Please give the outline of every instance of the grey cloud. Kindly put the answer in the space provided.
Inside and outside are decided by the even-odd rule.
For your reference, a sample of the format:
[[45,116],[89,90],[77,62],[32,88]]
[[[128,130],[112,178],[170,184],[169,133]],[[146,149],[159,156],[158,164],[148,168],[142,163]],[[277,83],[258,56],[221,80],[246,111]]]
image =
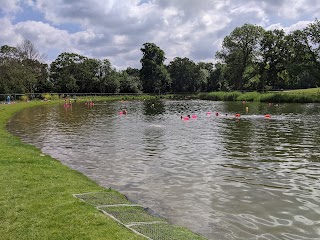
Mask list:
[[19,0],[1,0],[0,7],[0,14],[1,12],[7,14],[12,12],[16,12],[22,9],[21,8],[19,5]]
[[[98,58],[109,58],[114,65],[124,67],[128,66],[135,67],[140,66],[141,53],[140,49],[145,42],[153,42],[164,50],[169,61],[176,57],[187,57],[196,62],[206,59],[210,60],[214,58],[215,51],[219,50],[223,38],[229,34],[235,28],[247,23],[261,25],[266,28],[271,25],[276,27],[278,23],[287,28],[301,21],[309,21],[316,15],[316,10],[320,10],[316,0],[298,0],[294,1],[286,0],[196,0],[128,0],[124,1],[112,0],[105,1],[99,0],[58,0],[54,1],[38,0],[31,4],[33,8],[42,13],[50,24],[31,22],[22,22],[16,25],[5,24],[3,31],[9,32],[12,39],[29,38],[35,41],[48,51],[53,48],[56,53],[58,50],[74,52],[88,56]],[[80,26],[81,31],[70,32],[61,29],[69,24]],[[0,46],[3,41],[0,35]],[[9,0],[4,0],[9,4]]]

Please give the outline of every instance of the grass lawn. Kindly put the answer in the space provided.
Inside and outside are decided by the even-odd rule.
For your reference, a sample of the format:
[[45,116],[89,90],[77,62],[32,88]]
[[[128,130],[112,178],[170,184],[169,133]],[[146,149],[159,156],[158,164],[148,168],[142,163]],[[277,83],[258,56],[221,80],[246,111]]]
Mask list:
[[304,94],[302,93],[311,94],[320,94],[320,88],[311,88],[307,89],[299,89],[287,91],[283,91],[285,92],[292,93],[300,93]]
[[242,100],[249,101],[263,102],[284,103],[320,103],[320,88],[311,88],[309,89],[301,89],[286,91],[268,92],[264,93],[252,92],[243,93],[239,92],[216,92],[200,93],[197,97],[201,99],[219,101],[244,101]]
[[41,104],[50,104],[52,103],[31,102],[27,103],[19,103],[8,105],[0,104],[0,233],[1,239],[98,239],[145,239],[134,233],[89,205],[72,196],[71,194],[100,191],[108,191],[98,185],[83,175],[63,165],[58,161],[48,156],[44,156],[39,150],[32,146],[22,143],[18,138],[13,136],[6,131],[6,125],[9,119],[16,112],[26,107],[35,106]]
[[[71,169],[52,157],[45,155],[38,149],[31,145],[25,144],[18,138],[7,132],[6,127],[8,121],[17,112],[27,107],[32,107],[45,104],[52,104],[63,103],[62,99],[49,102],[34,101],[30,102],[21,102],[14,104],[0,104],[0,239],[42,239],[77,239],[132,240],[145,239],[103,213],[113,214],[136,221],[151,222],[159,219],[147,214],[142,207],[120,207],[103,209],[103,211],[98,211],[99,204],[114,204],[124,202],[128,202],[124,196],[115,191],[103,188],[82,174]],[[195,234],[188,229],[172,225],[161,219],[159,224],[141,224],[130,228],[154,239],[204,240],[202,236]],[[77,194],[83,198],[89,198],[84,202],[72,195]],[[100,99],[109,100],[115,99],[108,97]],[[124,225],[125,222],[118,218]],[[105,196],[113,196],[109,199]]]

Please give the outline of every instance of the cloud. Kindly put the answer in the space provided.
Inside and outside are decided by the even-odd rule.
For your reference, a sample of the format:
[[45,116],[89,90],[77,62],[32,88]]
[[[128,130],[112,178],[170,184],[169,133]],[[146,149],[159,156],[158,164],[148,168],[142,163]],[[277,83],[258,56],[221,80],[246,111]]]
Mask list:
[[300,21],[287,27],[282,26],[282,24],[280,23],[275,24],[271,25],[270,26],[266,28],[266,30],[283,29],[287,34],[292,32],[296,30],[300,30],[305,28],[313,21]]
[[[283,28],[287,31],[303,27],[308,23],[313,20],[320,10],[316,0],[236,0],[136,0],[128,0],[124,1],[112,0],[105,1],[101,0],[58,0],[54,1],[44,0],[2,0],[1,13],[6,9],[6,13],[0,16],[0,28],[1,32],[0,39],[0,45],[7,44],[15,45],[25,38],[30,39],[42,51],[48,53],[50,61],[54,60],[59,52],[73,52],[95,58],[108,58],[114,66],[121,68],[132,67],[140,67],[140,60],[142,56],[140,49],[145,42],[153,42],[166,52],[167,63],[175,57],[187,57],[195,62],[202,61],[214,61],[215,52],[219,50],[223,38],[236,28],[246,23],[260,25],[267,29]],[[25,20],[17,21],[19,14],[31,9],[44,19],[35,21]]]
[[0,6],[0,13],[3,12],[1,13],[8,14],[14,12],[16,12],[22,10],[22,9],[19,5],[19,0],[2,0]]
[[15,31],[17,35],[19,35],[24,38],[31,40],[33,42],[35,42],[43,48],[60,47],[62,46],[61,42],[64,42],[64,45],[70,45],[69,40],[69,35],[66,31],[57,29],[53,27],[48,24],[41,22],[29,21],[25,21],[27,22],[21,22],[12,27],[14,31]]
[[318,15],[320,9],[319,2],[316,0],[298,0],[294,1],[288,0],[284,0],[286,1],[278,1],[283,3],[282,4],[279,9],[278,7],[277,15],[280,16],[280,15],[285,18],[292,19],[296,19],[302,16],[307,12],[314,18]]

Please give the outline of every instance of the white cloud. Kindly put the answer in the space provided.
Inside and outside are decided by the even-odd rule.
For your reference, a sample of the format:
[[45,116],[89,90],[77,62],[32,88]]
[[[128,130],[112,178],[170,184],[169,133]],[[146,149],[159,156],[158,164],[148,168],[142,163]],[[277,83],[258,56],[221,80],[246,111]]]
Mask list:
[[266,30],[271,30],[280,29],[284,29],[284,27],[280,24],[282,23],[275,23],[277,24],[273,24],[267,27]]
[[[187,57],[194,61],[214,61],[214,54],[220,47],[222,40],[236,27],[241,26],[245,23],[260,25],[268,29],[283,28],[288,32],[298,28],[302,28],[313,19],[320,10],[316,0],[228,0],[152,0],[148,1],[134,0],[128,0],[124,1],[112,0],[105,1],[101,0],[58,0],[54,1],[46,0],[1,0],[8,11],[0,19],[0,45],[7,44],[15,45],[25,37],[34,42],[36,46],[49,53],[52,61],[62,51],[75,52],[89,57],[100,58],[108,58],[114,66],[124,68],[128,66],[135,67],[140,67],[140,60],[142,56],[140,49],[145,42],[153,42],[165,51],[168,63],[175,57]],[[46,18],[42,21],[29,21],[15,22],[16,17],[24,10],[26,5]]]
[[19,5],[20,0],[1,0],[0,7],[0,13],[3,12],[6,14],[13,13],[11,12],[16,12],[21,10],[21,7]]
[[0,40],[1,46],[4,45],[15,46],[19,43],[20,43],[22,39],[20,35],[16,33],[16,32],[13,25],[12,26],[11,20],[5,17],[6,18],[0,18]]
[[293,19],[295,19],[308,12],[315,17],[319,12],[320,10],[320,5],[318,0],[298,0],[294,1],[290,0],[284,0],[282,6],[278,11],[278,15],[280,15],[286,18]]
[[280,23],[275,24],[271,25],[270,26],[266,28],[266,30],[283,29],[287,34],[296,30],[301,30],[307,27],[313,21],[300,21],[298,22],[293,24],[287,27],[282,26],[282,24]]

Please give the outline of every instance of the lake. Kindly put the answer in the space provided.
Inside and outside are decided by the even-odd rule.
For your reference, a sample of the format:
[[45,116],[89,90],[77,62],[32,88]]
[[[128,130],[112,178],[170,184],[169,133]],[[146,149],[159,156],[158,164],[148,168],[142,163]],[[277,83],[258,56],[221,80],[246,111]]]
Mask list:
[[[191,100],[180,101],[168,100],[96,102],[94,106],[87,106],[83,103],[74,103],[71,108],[63,105],[47,106],[26,109],[14,116],[7,126],[10,132],[74,169],[80,171],[106,188],[110,187],[119,191],[135,202],[147,207],[175,224],[186,227],[210,239],[228,240],[233,239],[320,239],[320,104],[281,104],[226,102]],[[122,108],[127,108],[127,114],[119,114]],[[192,115],[189,120],[180,119],[188,114]],[[272,118],[265,118],[265,114],[270,114]]]

